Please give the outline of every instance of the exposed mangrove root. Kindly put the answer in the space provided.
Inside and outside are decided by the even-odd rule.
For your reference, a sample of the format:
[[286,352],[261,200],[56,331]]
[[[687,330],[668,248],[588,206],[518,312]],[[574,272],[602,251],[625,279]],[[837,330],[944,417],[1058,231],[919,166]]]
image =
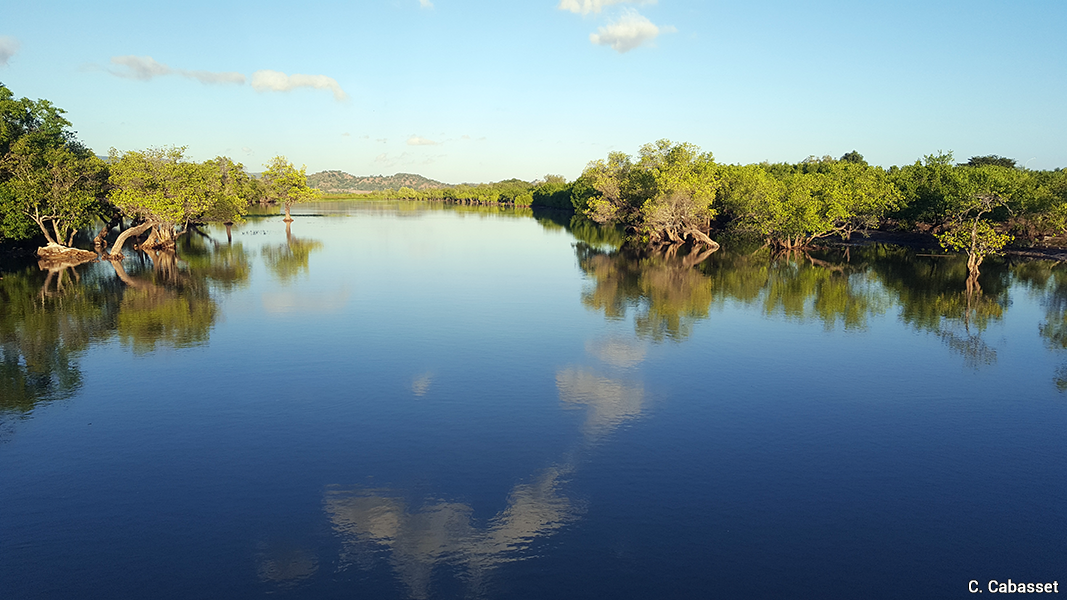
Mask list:
[[37,253],[43,268],[49,268],[53,265],[57,267],[66,266],[71,266],[93,261],[98,259],[97,253],[52,243],[50,243],[45,246],[38,248]]

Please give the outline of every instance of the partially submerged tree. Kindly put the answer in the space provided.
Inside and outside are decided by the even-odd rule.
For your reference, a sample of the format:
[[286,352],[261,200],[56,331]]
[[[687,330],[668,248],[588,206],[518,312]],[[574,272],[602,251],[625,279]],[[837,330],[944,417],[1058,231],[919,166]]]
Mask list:
[[[31,237],[39,230],[48,244],[37,252],[43,257],[70,256],[80,253],[70,248],[74,235],[80,228],[90,225],[103,210],[104,185],[106,181],[106,165],[76,140],[63,111],[45,100],[15,99],[11,91],[0,83],[0,221],[0,238],[21,239]],[[96,258],[93,253],[79,251],[84,256],[75,258]]]
[[967,267],[973,279],[979,274],[979,267],[986,256],[998,252],[1012,240],[1012,236],[997,232],[987,219],[996,210],[1009,208],[1009,203],[1018,189],[1019,177],[1018,172],[1006,167],[988,165],[968,169],[961,174],[960,185],[961,194],[956,200],[954,218],[945,231],[936,237],[945,249],[967,252],[968,258]]
[[128,237],[151,231],[149,238],[141,246],[148,248],[173,248],[176,238],[185,233],[191,224],[214,221],[223,222],[240,219],[248,203],[241,196],[241,165],[222,157],[203,163],[188,162],[184,157],[185,147],[168,147],[120,153],[112,149],[110,156],[111,202],[136,223],[121,233],[112,250],[112,257],[119,257],[124,243]]
[[13,193],[3,208],[19,212],[34,222],[47,241],[49,248],[69,248],[77,231],[92,224],[96,216],[101,212],[103,192],[107,177],[105,164],[90,152],[77,146],[37,147],[26,138],[16,143],[3,161],[4,167],[13,175],[8,183]]
[[268,163],[262,177],[266,195],[270,200],[284,204],[285,217],[284,221],[289,222],[293,220],[290,211],[292,204],[311,201],[318,197],[318,192],[307,185],[306,166],[297,169],[284,156],[276,156]]
[[716,249],[719,245],[708,236],[712,220],[716,215],[715,201],[720,182],[718,170],[711,153],[702,153],[695,145],[662,140],[643,146],[637,164],[625,153],[612,152],[606,161],[591,162],[573,187],[575,203],[586,217],[600,223],[624,223],[633,229],[644,243],[675,245],[683,243],[687,239]]

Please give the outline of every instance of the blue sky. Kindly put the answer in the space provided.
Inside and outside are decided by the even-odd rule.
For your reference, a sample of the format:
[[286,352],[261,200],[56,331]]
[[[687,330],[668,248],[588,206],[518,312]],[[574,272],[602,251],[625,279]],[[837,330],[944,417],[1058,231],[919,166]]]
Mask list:
[[67,111],[81,140],[99,152],[184,144],[193,160],[228,154],[254,172],[277,153],[313,172],[335,168],[359,175],[413,172],[450,183],[537,178],[551,172],[575,178],[587,163],[617,149],[635,155],[642,144],[663,138],[694,143],[723,162],[798,161],[811,154],[839,156],[855,148],[875,165],[906,164],[938,150],[954,151],[957,158],[998,153],[1037,169],[1067,167],[1067,2],[1060,0],[985,1],[907,0],[891,4],[832,1],[548,0],[513,1],[389,0],[306,4],[271,2],[60,2],[8,2],[0,26],[0,80],[19,97],[46,98]]

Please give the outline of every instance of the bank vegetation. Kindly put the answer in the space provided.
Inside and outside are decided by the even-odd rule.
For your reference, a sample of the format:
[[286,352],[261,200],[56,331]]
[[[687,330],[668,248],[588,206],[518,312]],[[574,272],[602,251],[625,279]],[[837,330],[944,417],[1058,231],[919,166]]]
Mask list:
[[[770,248],[799,251],[829,240],[849,240],[875,229],[932,236],[947,250],[965,253],[974,275],[985,258],[1010,244],[1035,245],[1067,233],[1067,170],[1037,171],[1019,167],[1013,159],[991,155],[956,163],[952,153],[937,152],[902,167],[870,166],[856,150],[837,158],[811,156],[797,163],[724,164],[692,144],[662,140],[643,146],[635,157],[618,151],[589,163],[574,182],[553,174],[532,182],[514,179],[484,184],[466,184],[417,190],[407,187],[358,194],[361,199],[399,199],[474,205],[535,207],[571,212],[584,219],[625,230],[629,244],[670,250],[686,244],[714,250],[721,235],[737,233],[758,237]],[[114,259],[132,236],[142,248],[169,248],[189,229],[205,223],[239,221],[252,205],[282,205],[288,222],[291,204],[321,197],[307,184],[307,174],[282,157],[272,158],[259,178],[249,175],[242,164],[223,156],[199,163],[186,158],[184,147],[164,147],[121,152],[114,149],[102,160],[77,140],[63,111],[46,100],[18,99],[0,83],[0,240],[42,239],[41,257],[94,256],[73,248],[76,233],[102,224],[95,238],[96,255]],[[108,232],[120,231],[110,252],[106,250]]]

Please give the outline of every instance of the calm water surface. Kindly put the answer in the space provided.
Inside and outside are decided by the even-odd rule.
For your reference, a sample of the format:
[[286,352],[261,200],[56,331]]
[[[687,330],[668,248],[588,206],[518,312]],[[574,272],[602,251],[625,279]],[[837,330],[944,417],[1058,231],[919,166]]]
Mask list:
[[532,598],[939,598],[967,596],[968,580],[1067,581],[1067,269],[1045,262],[988,264],[977,291],[967,292],[963,262],[884,246],[779,258],[739,242],[707,257],[628,256],[617,251],[618,235],[556,218],[415,204],[355,203],[306,207],[288,232],[278,216],[252,218],[227,233],[221,226],[184,240],[176,255],[131,256],[117,269],[104,262],[53,272],[7,265],[0,288],[0,597],[11,598]]

